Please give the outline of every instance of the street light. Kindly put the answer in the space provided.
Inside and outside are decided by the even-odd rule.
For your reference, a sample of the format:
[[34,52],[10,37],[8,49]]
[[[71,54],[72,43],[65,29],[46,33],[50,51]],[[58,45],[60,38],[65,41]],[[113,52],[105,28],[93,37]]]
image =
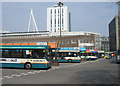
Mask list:
[[[61,37],[61,8],[63,5],[63,3],[61,2],[59,2],[58,5],[60,8],[60,39]],[[61,40],[59,40],[59,49],[61,46]]]
[[116,3],[118,6],[118,15],[120,12],[120,1],[116,2]]
[[63,3],[61,2],[59,2],[58,5],[60,8],[60,38],[61,36],[61,8],[63,5]]

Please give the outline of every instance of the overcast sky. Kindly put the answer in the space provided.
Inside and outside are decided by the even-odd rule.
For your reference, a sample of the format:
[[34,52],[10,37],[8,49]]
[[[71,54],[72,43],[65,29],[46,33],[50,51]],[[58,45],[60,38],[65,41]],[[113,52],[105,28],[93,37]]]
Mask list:
[[[71,14],[71,27],[72,31],[83,31],[96,32],[101,34],[101,36],[107,36],[109,35],[109,31],[108,26],[109,23],[114,17],[117,13],[117,6],[115,3],[107,2],[65,2],[64,5],[68,6],[68,9]],[[17,32],[19,31],[24,32],[22,31],[27,31],[28,24],[29,20],[30,13],[30,9],[33,8],[33,11],[34,15],[39,31],[46,31],[47,29],[47,8],[57,4],[57,2],[37,2],[3,2],[2,5],[2,25],[3,31]],[[33,30],[32,28],[31,31]]]

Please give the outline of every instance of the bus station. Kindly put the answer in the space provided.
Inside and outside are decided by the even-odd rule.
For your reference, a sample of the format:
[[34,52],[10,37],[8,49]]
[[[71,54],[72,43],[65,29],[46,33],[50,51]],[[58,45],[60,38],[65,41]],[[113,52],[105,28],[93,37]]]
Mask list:
[[57,2],[45,1],[35,1],[31,0],[29,3],[26,1],[15,2],[15,0],[9,1],[10,0],[0,2],[2,16],[0,14],[0,19],[3,19],[0,23],[0,36],[1,40],[0,45],[0,82],[4,85],[12,86],[16,85],[31,86],[38,85],[36,86],[45,85],[76,85],[98,85],[119,86],[120,77],[119,73],[120,53],[120,0],[112,1],[98,1],[100,2],[92,1],[87,2],[81,1],[65,1],[61,2],[61,1]]

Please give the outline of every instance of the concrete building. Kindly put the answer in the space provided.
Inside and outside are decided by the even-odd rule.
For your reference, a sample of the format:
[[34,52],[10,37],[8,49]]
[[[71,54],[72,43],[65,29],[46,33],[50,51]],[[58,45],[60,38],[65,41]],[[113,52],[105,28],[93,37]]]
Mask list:
[[101,50],[103,50],[107,52],[109,52],[109,38],[107,37],[103,37],[99,38],[101,39]]
[[61,12],[61,31],[63,32],[67,32],[71,31],[71,26],[69,25],[72,25],[68,23],[70,23],[70,19],[68,18],[70,18],[70,14],[68,10],[67,6],[63,5],[61,8],[61,11],[60,9],[60,7],[56,5],[55,6],[47,8],[47,31],[52,32],[59,32],[60,30],[60,12]]
[[110,51],[115,51],[120,48],[120,13],[119,15],[115,16],[111,22],[109,24],[109,35],[110,47]]
[[86,49],[99,49],[100,51],[100,39],[99,41],[100,34],[96,33],[82,31],[80,32],[62,32],[62,36],[60,38],[59,33],[60,32],[38,32],[40,33],[36,32],[27,32],[11,33],[2,33],[2,43],[24,43],[28,42],[26,43],[42,42],[57,42],[59,45],[59,47],[86,47]]

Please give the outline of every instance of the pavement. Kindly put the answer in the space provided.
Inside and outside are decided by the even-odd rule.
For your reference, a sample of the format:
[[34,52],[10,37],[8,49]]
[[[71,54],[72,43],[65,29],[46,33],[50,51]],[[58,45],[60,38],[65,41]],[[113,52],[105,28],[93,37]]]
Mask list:
[[60,63],[59,66],[54,66],[49,69],[44,70],[38,69],[31,69],[31,70],[11,68],[6,68],[0,69],[1,71],[2,69],[2,78],[0,78],[1,81],[2,79],[2,84],[118,84],[118,65],[115,61],[115,58],[109,59],[100,58],[100,59],[93,61],[84,61],[80,63]]

